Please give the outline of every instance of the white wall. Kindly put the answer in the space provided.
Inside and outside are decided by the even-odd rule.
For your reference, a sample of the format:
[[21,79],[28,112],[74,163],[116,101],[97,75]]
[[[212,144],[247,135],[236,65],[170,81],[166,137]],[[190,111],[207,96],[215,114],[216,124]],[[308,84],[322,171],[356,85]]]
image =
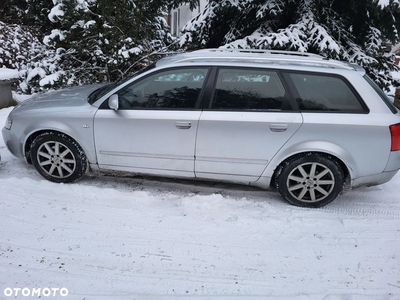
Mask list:
[[208,2],[208,0],[200,0],[200,4],[197,8],[192,11],[190,10],[189,5],[182,5],[178,8],[170,11],[170,20],[171,34],[175,36],[180,36],[182,27],[190,20],[196,16],[197,14],[203,10]]

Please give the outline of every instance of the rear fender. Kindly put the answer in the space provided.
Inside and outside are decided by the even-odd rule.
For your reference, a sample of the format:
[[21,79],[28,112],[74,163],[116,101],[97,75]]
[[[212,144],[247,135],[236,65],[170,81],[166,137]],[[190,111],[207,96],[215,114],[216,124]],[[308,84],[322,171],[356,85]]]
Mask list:
[[306,141],[301,143],[293,145],[287,148],[283,148],[281,151],[276,154],[266,167],[263,172],[260,178],[268,178],[268,180],[271,180],[272,176],[279,165],[286,160],[294,156],[312,152],[313,153],[317,152],[331,155],[341,161],[346,167],[351,179],[356,177],[357,171],[354,166],[356,166],[355,160],[351,154],[343,148],[336,144],[325,141]]

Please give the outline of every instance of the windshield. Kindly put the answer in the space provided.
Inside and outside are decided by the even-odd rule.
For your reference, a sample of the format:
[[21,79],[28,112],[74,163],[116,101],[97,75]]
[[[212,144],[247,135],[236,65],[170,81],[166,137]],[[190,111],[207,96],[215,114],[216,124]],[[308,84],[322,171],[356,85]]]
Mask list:
[[101,87],[93,92],[89,95],[88,100],[89,104],[92,104],[112,90],[116,87],[123,84],[124,83],[141,74],[155,67],[155,63],[154,63],[150,65],[149,65],[127,77],[121,80]]

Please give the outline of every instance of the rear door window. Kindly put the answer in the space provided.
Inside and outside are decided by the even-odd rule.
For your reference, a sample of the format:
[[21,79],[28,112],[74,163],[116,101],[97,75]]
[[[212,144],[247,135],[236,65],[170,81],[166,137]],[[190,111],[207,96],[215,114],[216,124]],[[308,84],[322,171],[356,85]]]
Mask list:
[[246,69],[224,68],[220,68],[218,74],[213,98],[212,109],[223,110],[282,110],[285,98],[285,90],[277,73],[273,71],[258,69]]
[[357,95],[345,80],[340,77],[321,74],[295,73],[286,73],[285,75],[287,79],[293,83],[297,91],[296,100],[298,106],[301,111],[318,111],[341,112],[365,113],[366,109]]

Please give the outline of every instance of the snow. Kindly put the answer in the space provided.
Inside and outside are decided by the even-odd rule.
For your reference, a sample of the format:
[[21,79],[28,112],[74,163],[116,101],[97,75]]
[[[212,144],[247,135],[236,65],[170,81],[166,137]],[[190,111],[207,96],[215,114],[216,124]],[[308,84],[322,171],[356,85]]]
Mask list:
[[[12,91],[12,98],[18,102],[19,103],[24,101],[28,99],[34,95],[31,95],[19,94],[14,91]],[[0,139],[1,141],[1,137]]]
[[[379,4],[382,6],[385,6],[389,5],[390,0],[379,0]],[[398,0],[393,0],[394,3],[399,3],[400,5],[400,1]]]
[[34,78],[34,77],[39,76],[40,78],[44,78],[46,75],[45,69],[38,67],[33,69],[28,73],[27,78],[27,80],[28,82]]
[[56,39],[57,38],[61,41],[65,39],[65,34],[61,31],[57,29],[53,29],[50,35],[44,37],[43,42],[46,45],[50,45],[52,40]]
[[400,82],[400,72],[392,72],[391,74],[393,78],[399,80]]
[[86,29],[93,25],[94,25],[97,23],[93,20],[89,20],[91,21],[86,22],[83,27]]
[[59,1],[56,2],[56,3],[52,2],[57,5],[52,8],[48,16],[49,20],[53,22],[57,22],[60,18],[64,16],[64,13],[63,8],[64,8],[62,3],[61,3],[56,4]]
[[0,80],[9,80],[19,78],[19,71],[14,69],[4,68],[0,68]]
[[[359,189],[348,192],[323,209],[309,209],[294,207],[284,203],[278,194],[244,186],[175,180],[89,176],[74,184],[56,184],[45,180],[30,166],[10,154],[0,138],[0,150],[2,158],[0,165],[0,299],[7,288],[68,288],[68,299],[170,299],[222,299],[255,299],[304,300],[315,299],[338,300],[400,300],[400,174],[385,185]],[[0,109],[0,123],[4,124],[6,117],[12,108]],[[16,299],[28,299],[19,295]]]
[[131,54],[136,55],[140,54],[142,51],[143,50],[139,47],[134,47],[132,48],[131,48],[127,50],[123,51],[125,49],[120,49],[118,52],[118,54],[123,56],[123,57],[127,59],[128,58],[129,58]]
[[62,76],[63,72],[61,71],[54,73],[46,76],[38,82],[40,86],[52,85],[59,80],[60,76]]

